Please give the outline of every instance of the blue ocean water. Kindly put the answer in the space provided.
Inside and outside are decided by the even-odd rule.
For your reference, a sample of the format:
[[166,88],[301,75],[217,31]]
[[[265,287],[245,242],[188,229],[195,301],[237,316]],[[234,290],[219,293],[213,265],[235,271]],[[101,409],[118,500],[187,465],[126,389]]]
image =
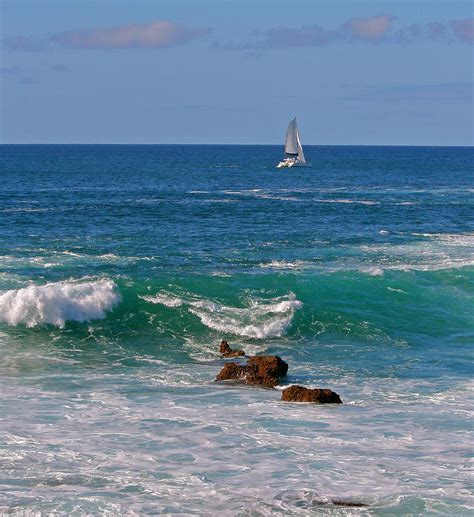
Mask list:
[[[474,148],[305,146],[309,166],[277,171],[281,146],[2,146],[0,157],[0,511],[131,516],[152,513],[214,515],[380,515],[473,514],[472,453],[474,306]],[[286,384],[331,388],[340,394],[345,404],[335,407],[280,402],[280,391],[214,383],[214,378],[224,363],[217,351],[222,338],[250,353],[278,354],[290,364]],[[341,503],[360,503],[368,506],[358,509]]]

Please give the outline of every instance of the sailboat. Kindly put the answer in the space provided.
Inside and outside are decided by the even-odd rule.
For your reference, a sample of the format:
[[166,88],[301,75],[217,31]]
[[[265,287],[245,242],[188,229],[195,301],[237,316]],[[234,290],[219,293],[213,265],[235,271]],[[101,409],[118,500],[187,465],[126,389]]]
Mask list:
[[296,117],[290,121],[287,129],[285,141],[285,156],[283,160],[278,163],[277,168],[300,166],[306,164],[302,146],[300,140],[296,119]]

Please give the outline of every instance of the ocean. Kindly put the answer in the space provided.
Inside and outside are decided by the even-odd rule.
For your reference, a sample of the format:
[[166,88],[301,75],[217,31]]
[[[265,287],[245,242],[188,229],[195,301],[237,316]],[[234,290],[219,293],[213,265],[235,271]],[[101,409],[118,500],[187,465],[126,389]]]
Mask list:
[[[474,261],[474,148],[305,146],[308,167],[276,170],[282,146],[116,145],[1,145],[0,154],[0,512],[17,514],[114,515],[174,514],[197,515],[474,515],[472,464],[473,425]],[[224,363],[218,351],[221,338],[251,354],[277,354],[289,364],[288,376],[276,390],[214,382]],[[329,388],[341,395],[343,405],[317,405],[280,402],[282,388],[291,384]]]

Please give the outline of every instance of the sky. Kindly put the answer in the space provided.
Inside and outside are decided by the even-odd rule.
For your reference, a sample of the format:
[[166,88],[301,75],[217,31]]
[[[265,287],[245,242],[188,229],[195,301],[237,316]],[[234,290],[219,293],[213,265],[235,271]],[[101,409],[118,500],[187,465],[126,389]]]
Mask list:
[[290,118],[297,116],[303,144],[328,145],[473,145],[474,2],[463,0],[103,0],[0,0],[0,143],[114,143],[281,144]]

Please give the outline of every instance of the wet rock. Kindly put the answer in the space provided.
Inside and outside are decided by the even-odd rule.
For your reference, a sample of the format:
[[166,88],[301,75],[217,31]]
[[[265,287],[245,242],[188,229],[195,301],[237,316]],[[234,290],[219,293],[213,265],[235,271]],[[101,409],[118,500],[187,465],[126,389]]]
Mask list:
[[294,385],[287,388],[282,391],[282,401],[295,402],[331,403],[343,403],[338,394],[329,389],[311,389],[300,386]]
[[279,357],[277,356],[254,356],[249,358],[247,365],[248,370],[247,375],[247,383],[252,384],[260,384],[269,387],[275,387],[279,382],[280,378],[286,376],[288,369],[288,364]]
[[221,371],[219,373],[216,378],[217,381],[230,380],[242,381],[245,382],[246,378],[247,370],[247,366],[238,364],[233,362],[230,362],[225,364]]
[[235,350],[231,348],[226,340],[222,340],[220,346],[220,352],[223,357],[233,357],[244,356],[245,352],[242,350]]
[[367,504],[351,501],[334,500],[333,499],[332,504],[336,506],[355,507],[360,508],[364,507],[368,507],[368,505]]
[[242,365],[235,363],[227,363],[216,377],[216,381],[227,380],[233,380],[249,384],[253,384],[268,387],[275,387],[279,382],[280,378],[286,375],[288,370],[288,364],[277,356],[254,356],[249,358],[246,365]]

